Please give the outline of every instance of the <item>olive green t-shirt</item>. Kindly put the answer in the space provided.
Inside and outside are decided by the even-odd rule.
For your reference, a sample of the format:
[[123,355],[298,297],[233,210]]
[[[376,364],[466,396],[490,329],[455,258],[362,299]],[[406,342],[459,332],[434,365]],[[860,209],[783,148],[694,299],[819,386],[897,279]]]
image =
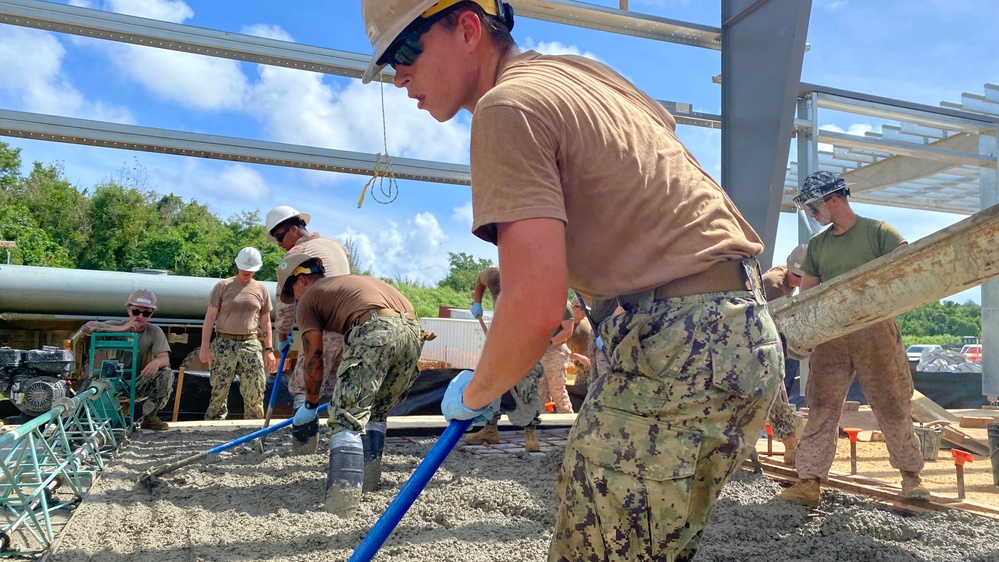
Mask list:
[[[146,328],[139,333],[138,344],[138,350],[140,358],[140,362],[135,366],[139,371],[148,364],[158,355],[165,352],[168,353],[171,351],[168,341],[162,329],[158,326],[151,324],[147,324]],[[121,360],[123,364],[127,364],[131,361],[130,352],[125,352],[122,356]],[[123,320],[113,320],[106,323],[110,325],[121,326],[127,322]]]
[[240,335],[255,333],[259,331],[260,314],[269,313],[272,309],[270,295],[266,287],[255,279],[245,286],[234,277],[219,281],[213,289],[209,297],[209,305],[218,309],[215,325],[216,332]]
[[347,324],[359,312],[374,309],[391,309],[396,311],[416,313],[414,307],[399,291],[390,285],[376,278],[360,275],[341,275],[316,280],[306,291],[297,304],[297,321],[300,332],[304,334],[311,330],[319,330],[345,334],[352,327]]
[[858,216],[857,222],[847,231],[839,235],[833,235],[830,228],[814,236],[809,242],[805,258],[801,265],[802,271],[825,282],[891,252],[905,240],[895,228],[884,222]]
[[472,119],[470,153],[474,235],[496,244],[497,224],[536,218],[556,219],[565,223],[566,262],[569,286],[594,297],[609,297],[642,291],[706,270],[718,262],[754,257],[763,251],[763,243],[721,187],[707,173],[676,136],[674,119],[659,103],[604,64],[579,56],[545,55],[529,51],[505,60],[495,86],[477,102]]

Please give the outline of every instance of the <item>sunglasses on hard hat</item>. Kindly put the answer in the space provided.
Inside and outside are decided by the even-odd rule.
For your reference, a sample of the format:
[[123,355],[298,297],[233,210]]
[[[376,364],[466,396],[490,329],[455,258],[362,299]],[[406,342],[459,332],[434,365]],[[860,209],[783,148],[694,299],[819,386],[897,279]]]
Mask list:
[[130,308],[129,312],[131,316],[138,316],[140,315],[147,318],[153,314],[153,310],[142,310]]

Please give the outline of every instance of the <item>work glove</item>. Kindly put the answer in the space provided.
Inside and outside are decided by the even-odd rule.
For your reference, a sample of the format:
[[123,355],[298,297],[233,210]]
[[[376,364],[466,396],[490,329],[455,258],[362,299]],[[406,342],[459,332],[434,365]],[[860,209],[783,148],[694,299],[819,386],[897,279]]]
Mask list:
[[285,340],[279,341],[277,345],[277,349],[280,354],[284,354],[289,351],[293,343],[293,338],[292,334],[288,334]]
[[491,404],[479,410],[472,410],[465,406],[462,398],[464,390],[474,374],[472,370],[463,370],[450,381],[441,404],[442,413],[448,421],[474,419],[473,425],[484,425],[490,421],[493,415]]
[[479,318],[483,316],[483,309],[481,303],[477,302],[473,302],[473,303],[470,309],[471,313],[474,318]]
[[293,418],[293,426],[303,426],[315,421],[318,416],[318,408],[309,408],[308,406],[302,405],[296,412]]

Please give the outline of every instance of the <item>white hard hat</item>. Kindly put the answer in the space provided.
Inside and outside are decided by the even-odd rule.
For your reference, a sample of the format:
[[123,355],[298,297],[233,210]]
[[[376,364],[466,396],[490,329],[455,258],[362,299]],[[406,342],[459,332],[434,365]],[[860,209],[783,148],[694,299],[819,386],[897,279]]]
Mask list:
[[266,237],[270,242],[277,242],[270,232],[281,223],[290,218],[297,216],[301,218],[305,224],[309,223],[311,216],[307,213],[300,213],[294,208],[290,206],[279,206],[272,209],[267,213],[265,221]]
[[262,266],[262,257],[260,251],[253,247],[245,247],[240,250],[234,261],[239,270],[254,272],[258,271]]
[[[370,63],[362,79],[362,83],[368,83],[386,66],[378,62],[395,39],[413,22],[419,18],[428,18],[458,3],[463,0],[361,0],[361,11],[366,33],[374,50]],[[503,0],[471,0],[482,7],[485,13],[503,18],[508,28],[512,28],[512,10]]]

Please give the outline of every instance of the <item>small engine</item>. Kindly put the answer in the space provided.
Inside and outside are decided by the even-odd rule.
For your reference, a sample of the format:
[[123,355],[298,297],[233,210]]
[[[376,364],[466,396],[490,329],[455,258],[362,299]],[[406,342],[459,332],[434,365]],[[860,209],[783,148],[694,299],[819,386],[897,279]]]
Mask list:
[[50,410],[55,400],[69,395],[69,379],[75,366],[75,360],[71,351],[52,346],[45,346],[41,349],[24,351],[7,347],[0,348],[0,387],[18,409],[29,416],[39,415]]

